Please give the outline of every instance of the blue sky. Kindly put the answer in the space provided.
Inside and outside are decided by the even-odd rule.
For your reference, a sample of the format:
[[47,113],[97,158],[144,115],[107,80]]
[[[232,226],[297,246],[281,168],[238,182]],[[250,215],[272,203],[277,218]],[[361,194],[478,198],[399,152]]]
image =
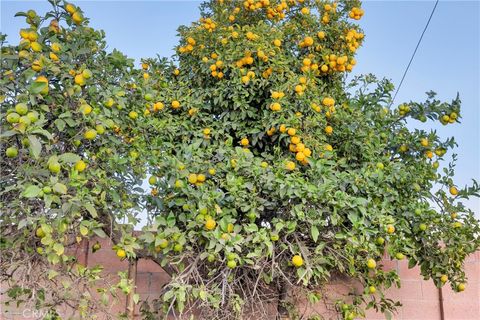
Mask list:
[[[432,124],[412,123],[415,127],[427,129],[436,129],[441,137],[455,136],[459,146],[455,151],[459,155],[455,183],[460,186],[470,183],[472,178],[480,180],[480,38],[480,1],[440,1],[432,20],[395,102],[399,103],[413,100],[422,101],[425,97],[425,92],[431,90],[437,92],[440,99],[451,100],[459,91],[462,101],[462,124],[443,126],[439,123]],[[79,5],[90,19],[92,27],[105,30],[110,51],[115,48],[136,59],[157,55],[170,57],[173,53],[172,49],[177,42],[176,30],[179,25],[186,24],[198,19],[200,1],[78,1],[74,3]],[[397,86],[434,4],[434,1],[366,1],[363,5],[365,15],[360,23],[366,33],[366,40],[358,55],[355,74],[370,73],[391,79]],[[1,1],[1,31],[9,36],[10,42],[19,43],[18,29],[25,26],[24,18],[12,18],[17,11],[25,11],[32,8],[41,14],[50,8],[46,1]],[[473,199],[467,203],[480,217],[480,199]]]

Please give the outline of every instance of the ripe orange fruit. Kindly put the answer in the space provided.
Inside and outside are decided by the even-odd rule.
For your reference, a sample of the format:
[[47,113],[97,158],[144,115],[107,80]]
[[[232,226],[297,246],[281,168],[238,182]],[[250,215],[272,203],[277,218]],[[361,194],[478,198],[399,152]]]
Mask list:
[[455,186],[451,186],[449,189],[449,192],[452,194],[450,195],[456,196],[458,194],[458,190]]
[[301,162],[305,160],[305,156],[302,152],[298,152],[296,155],[296,160],[300,161]]
[[330,126],[326,126],[325,128],[325,132],[327,135],[331,135],[333,132],[333,128]]
[[387,233],[392,234],[395,232],[395,227],[392,225],[387,225]]
[[292,171],[294,170],[296,166],[294,162],[290,161],[287,161],[285,167],[287,170]]
[[180,102],[176,100],[172,101],[171,105],[173,109],[178,109],[180,106]]
[[205,227],[207,230],[211,230],[215,229],[216,225],[216,221],[210,218],[211,219],[207,219],[205,223]]
[[189,174],[188,178],[188,182],[192,184],[195,184],[197,181],[197,175],[194,173],[190,173],[192,174]]
[[197,183],[202,183],[206,180],[206,176],[203,174],[198,174],[197,177]]
[[296,133],[296,129],[292,128],[289,128],[287,131],[288,135],[293,136],[295,136]]
[[249,145],[249,141],[248,138],[242,138],[240,142],[241,145],[243,146],[247,146]]
[[292,264],[296,267],[297,267],[297,268],[302,266],[304,262],[303,263],[303,258],[299,255],[294,255],[291,260]]
[[119,249],[116,251],[117,257],[119,257],[120,259],[124,259],[126,256],[126,251],[123,249]]
[[292,136],[290,139],[291,143],[296,145],[300,143],[301,140],[300,139],[298,136]]

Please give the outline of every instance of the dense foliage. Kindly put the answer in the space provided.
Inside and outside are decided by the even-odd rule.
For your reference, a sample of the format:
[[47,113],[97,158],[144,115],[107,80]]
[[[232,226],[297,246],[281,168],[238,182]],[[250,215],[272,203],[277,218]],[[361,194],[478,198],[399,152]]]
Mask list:
[[[101,267],[87,268],[77,265],[69,248],[87,237],[112,237],[119,259],[153,258],[173,277],[159,295],[160,308],[143,308],[146,318],[169,312],[178,315],[193,310],[202,318],[235,319],[246,313],[258,318],[272,319],[272,310],[297,314],[286,294],[295,288],[314,302],[321,298],[317,290],[339,275],[354,279],[364,288],[335,302],[339,313],[348,320],[362,315],[366,307],[391,312],[397,303],[385,298],[382,291],[400,282],[395,271],[383,271],[380,261],[385,251],[393,259],[408,259],[410,266],[420,265],[422,274],[440,286],[448,282],[454,290],[464,291],[466,279],[462,267],[465,257],[480,247],[480,224],[459,200],[478,195],[480,186],[458,187],[453,181],[455,156],[442,172],[439,167],[448,150],[456,146],[453,138],[442,141],[434,131],[411,130],[405,125],[434,120],[445,125],[460,122],[460,98],[449,103],[437,101],[431,92],[424,103],[408,102],[391,109],[393,84],[368,74],[346,82],[346,75],[355,67],[355,53],[365,37],[355,21],[363,16],[359,1],[278,1],[274,0],[212,1],[202,5],[200,21],[179,28],[180,40],[174,59],[143,59],[141,69],[117,50],[107,54],[103,32],[91,29],[78,6],[52,1],[53,10],[41,18],[32,10],[17,15],[25,17],[28,27],[20,31],[21,43],[2,46],[1,72],[2,124],[1,198],[2,208],[1,247],[4,252],[1,267],[2,281],[21,281],[28,286],[12,285],[8,295],[14,301],[28,301],[40,308],[54,309],[65,302],[76,307],[84,318],[99,310],[119,288],[126,294],[133,289],[123,273],[119,283],[101,284]],[[79,283],[98,290],[103,299],[91,299],[92,295],[71,295],[68,288]],[[131,233],[140,213],[147,213],[149,221],[138,238]],[[141,188],[145,178],[151,186],[148,194]]]

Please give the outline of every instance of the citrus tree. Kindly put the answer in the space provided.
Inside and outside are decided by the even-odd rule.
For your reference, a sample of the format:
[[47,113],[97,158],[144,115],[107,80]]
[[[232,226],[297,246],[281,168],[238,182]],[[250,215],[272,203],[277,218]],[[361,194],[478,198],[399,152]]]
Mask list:
[[[334,301],[339,314],[348,320],[363,315],[367,307],[390,313],[399,304],[385,297],[384,290],[401,283],[396,272],[382,269],[381,260],[385,252],[393,259],[408,259],[410,268],[419,264],[422,275],[440,287],[447,283],[456,291],[465,290],[464,258],[480,248],[479,223],[460,200],[479,195],[479,184],[462,187],[454,185],[455,157],[440,169],[440,163],[455,145],[454,139],[441,140],[434,131],[407,128],[420,122],[437,121],[444,125],[460,122],[460,98],[447,102],[438,101],[430,91],[425,102],[406,102],[391,109],[393,84],[368,75],[346,80],[355,65],[355,53],[365,38],[356,22],[363,14],[359,1],[286,1],[264,0],[230,1],[217,0],[202,4],[200,21],[179,28],[180,41],[173,59],[144,59],[139,70],[120,51],[106,53],[103,33],[90,28],[80,9],[71,4],[52,2],[53,10],[41,18],[33,11],[17,14],[26,18],[29,27],[20,31],[21,44],[2,47],[2,181],[2,248],[7,252],[2,264],[2,280],[23,279],[30,287],[12,286],[8,294],[15,302],[36,299],[37,308],[53,308],[62,303],[74,303],[84,317],[101,308],[98,301],[88,294],[75,297],[66,292],[71,285],[81,282],[88,288],[99,287],[105,304],[119,290],[129,294],[133,285],[121,273],[119,283],[102,284],[101,267],[89,268],[77,265],[68,247],[93,236],[112,237],[118,258],[131,260],[146,258],[158,262],[171,276],[154,307],[143,307],[145,318],[156,318],[165,314],[195,314],[200,318],[236,319],[245,316],[269,319],[283,313],[299,316],[290,294],[296,291],[313,302],[321,300],[320,289],[337,277],[353,278],[362,288]],[[148,215],[148,221],[140,236],[131,235],[139,211]],[[147,178],[150,188],[147,193],[140,187]],[[42,271],[31,281],[32,270]]]

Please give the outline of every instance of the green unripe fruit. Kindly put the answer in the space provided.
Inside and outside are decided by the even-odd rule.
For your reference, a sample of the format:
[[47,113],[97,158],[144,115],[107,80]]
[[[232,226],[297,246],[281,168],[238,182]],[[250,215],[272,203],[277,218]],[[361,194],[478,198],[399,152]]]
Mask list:
[[138,152],[134,151],[131,151],[130,153],[130,157],[134,159],[138,158]]
[[83,78],[87,79],[91,78],[92,74],[92,72],[88,69],[86,69],[82,71]]
[[233,269],[237,266],[237,265],[236,261],[232,260],[229,260],[227,263],[228,268]]
[[8,124],[9,123],[18,123],[20,118],[20,115],[18,113],[14,112],[13,112],[9,114],[8,114],[6,119],[7,119]]
[[27,116],[33,124],[35,122],[38,120],[38,112],[34,111],[32,111],[27,113]]
[[42,189],[42,190],[44,193],[45,194],[49,194],[53,191],[52,190],[50,186],[44,186]]
[[97,131],[93,129],[91,129],[87,130],[84,134],[84,138],[88,140],[94,140],[97,135]]
[[208,262],[212,263],[213,262],[215,261],[215,255],[211,254],[209,254],[207,258]]
[[270,238],[272,242],[273,241],[278,241],[279,239],[279,235],[277,234],[271,234]]
[[235,260],[236,256],[236,254],[234,253],[228,253],[226,257],[228,261],[229,260]]
[[384,164],[380,162],[378,163],[377,163],[376,167],[381,170],[385,169],[384,168]]
[[415,210],[415,214],[418,215],[419,215],[423,212],[422,211],[420,208],[416,208]]
[[151,176],[148,181],[149,181],[149,184],[152,185],[156,184],[157,182],[157,177],[155,176]]
[[421,224],[420,223],[419,228],[421,231],[425,231],[427,229],[427,225],[425,224]]
[[25,116],[21,116],[19,120],[19,124],[20,123],[27,125],[30,125],[31,123],[31,121],[29,117]]
[[395,259],[402,260],[403,260],[405,256],[404,255],[403,253],[396,253],[395,257],[397,258]]
[[376,243],[379,245],[383,245],[385,243],[385,239],[383,237],[379,237],[376,239]]
[[95,129],[97,132],[97,133],[101,135],[102,134],[105,132],[105,128],[101,125],[96,125]]
[[55,173],[55,174],[59,173],[61,169],[61,165],[57,162],[51,162],[48,166],[49,169],[51,173]]
[[152,101],[153,99],[153,98],[152,94],[147,93],[147,94],[144,95],[144,99],[148,101]]
[[18,149],[15,147],[10,147],[6,149],[6,156],[9,158],[15,158],[18,154]]
[[46,237],[44,236],[46,235],[43,229],[41,228],[43,227],[39,227],[36,231],[36,235],[39,239],[40,238]]
[[159,242],[158,246],[163,249],[165,249],[168,245],[168,243],[169,245],[168,240],[164,239],[161,239]]
[[28,108],[27,104],[23,103],[19,103],[15,106],[15,110],[19,115],[23,115],[27,114],[28,110]]
[[174,251],[177,252],[181,252],[183,249],[183,245],[179,244],[175,244],[173,248]]

